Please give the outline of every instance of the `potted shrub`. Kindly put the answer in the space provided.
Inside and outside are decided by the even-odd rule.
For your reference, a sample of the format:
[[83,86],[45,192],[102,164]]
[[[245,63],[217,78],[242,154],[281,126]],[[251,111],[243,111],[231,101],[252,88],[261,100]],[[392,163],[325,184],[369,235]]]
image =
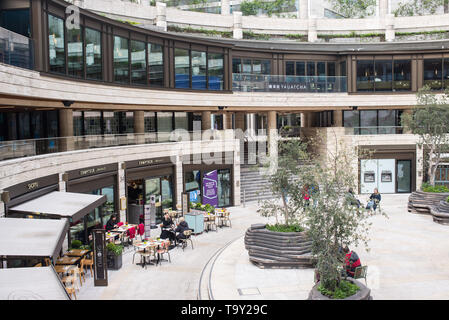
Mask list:
[[117,270],[121,268],[122,264],[122,258],[123,246],[114,244],[115,243],[109,242],[106,247],[107,249],[107,261],[108,269]]
[[71,243],[71,248],[74,249],[80,249],[81,245],[82,247],[82,242],[79,240],[73,240]]

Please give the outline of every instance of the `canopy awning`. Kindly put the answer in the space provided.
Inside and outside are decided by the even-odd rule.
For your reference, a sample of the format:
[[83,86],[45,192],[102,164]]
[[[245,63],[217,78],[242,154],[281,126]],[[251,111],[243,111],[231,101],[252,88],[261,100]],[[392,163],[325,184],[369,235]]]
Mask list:
[[37,198],[9,208],[9,212],[17,212],[33,214],[44,214],[51,217],[59,217],[72,218],[73,221],[77,221],[107,201],[106,195],[97,195],[54,191],[52,192]]
[[15,258],[40,257],[53,257],[57,256],[62,247],[62,244],[68,231],[69,223],[67,219],[62,219],[58,220],[52,219],[37,219],[15,218],[0,218],[0,257]]
[[21,268],[0,269],[0,300],[70,300],[65,290],[54,269],[51,267]]

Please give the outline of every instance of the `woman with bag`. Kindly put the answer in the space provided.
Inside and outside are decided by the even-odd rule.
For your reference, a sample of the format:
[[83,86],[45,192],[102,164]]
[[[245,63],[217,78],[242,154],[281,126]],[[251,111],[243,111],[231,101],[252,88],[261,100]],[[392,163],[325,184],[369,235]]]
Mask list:
[[374,192],[371,195],[369,199],[370,199],[366,207],[366,209],[372,209],[375,211],[378,205],[381,200],[381,194],[379,193],[377,188],[374,188]]

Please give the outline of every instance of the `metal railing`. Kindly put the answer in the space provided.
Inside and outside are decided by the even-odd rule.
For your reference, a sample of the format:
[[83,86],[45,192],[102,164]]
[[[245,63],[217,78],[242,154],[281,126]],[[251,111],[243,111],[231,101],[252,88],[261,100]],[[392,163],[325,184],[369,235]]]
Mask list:
[[0,63],[4,63],[18,67],[29,69],[34,69],[34,48],[32,39],[26,37],[10,31],[4,28],[0,28]]
[[403,134],[403,127],[397,126],[367,126],[363,127],[345,127],[345,135],[369,135],[390,134]]
[[285,92],[328,93],[347,92],[347,76],[296,76],[274,75],[247,74],[243,73],[233,73],[233,91],[248,92]]
[[[135,134],[97,135],[61,137],[38,139],[7,141],[0,141],[0,161],[17,158],[41,155],[62,152],[90,149],[143,144],[149,144],[175,142],[181,141],[181,135],[174,134],[170,132],[153,132],[151,133]],[[203,138],[201,132],[190,132],[184,131],[184,138],[188,138],[192,141],[201,141]],[[207,135],[204,140],[223,140],[225,137],[222,132],[214,130],[211,135]]]

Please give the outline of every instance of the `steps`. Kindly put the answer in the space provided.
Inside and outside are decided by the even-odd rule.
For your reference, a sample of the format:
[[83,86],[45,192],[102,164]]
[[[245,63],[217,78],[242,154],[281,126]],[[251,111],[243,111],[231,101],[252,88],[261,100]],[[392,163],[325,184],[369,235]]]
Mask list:
[[241,192],[241,201],[243,202],[245,192],[245,202],[249,202],[254,201],[266,199],[273,197],[272,192],[268,188],[268,180],[257,170],[258,166],[254,165],[242,165],[240,170]]

